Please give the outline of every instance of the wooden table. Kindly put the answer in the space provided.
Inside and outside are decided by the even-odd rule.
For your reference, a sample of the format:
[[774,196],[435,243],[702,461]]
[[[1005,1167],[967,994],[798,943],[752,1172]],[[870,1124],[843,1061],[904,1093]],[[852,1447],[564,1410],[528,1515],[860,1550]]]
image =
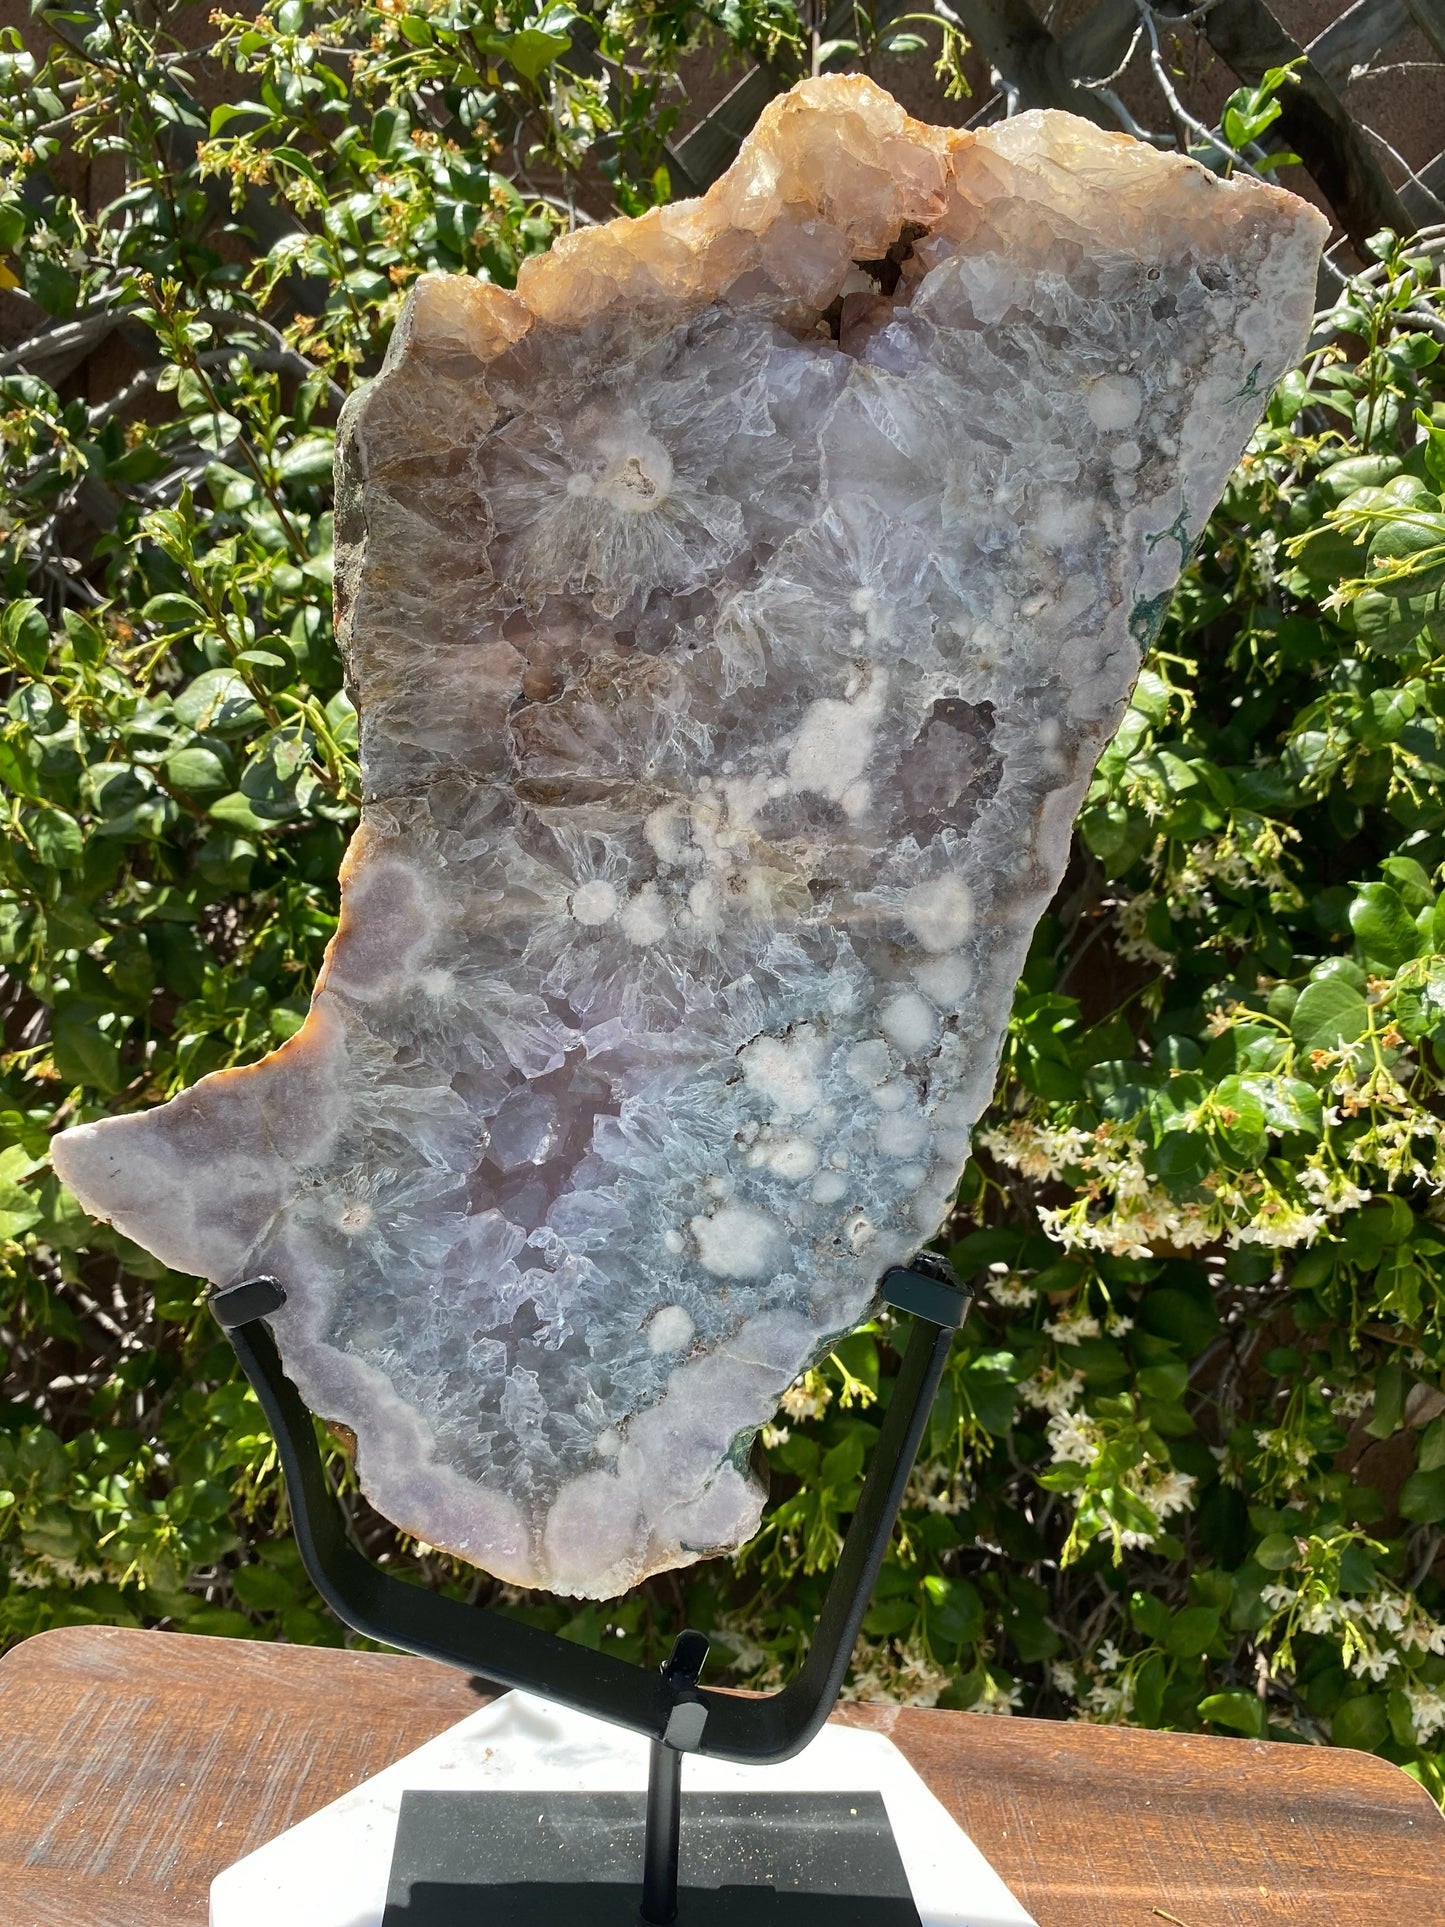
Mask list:
[[[209,1882],[216,1872],[475,1709],[480,1699],[459,1673],[409,1658],[101,1628],[69,1628],[32,1638],[0,1660],[0,1927],[204,1927]],[[1445,1927],[1445,1819],[1418,1785],[1391,1765],[1362,1753],[933,1711],[849,1707],[841,1717],[888,1733],[1044,1927],[1267,1927]]]

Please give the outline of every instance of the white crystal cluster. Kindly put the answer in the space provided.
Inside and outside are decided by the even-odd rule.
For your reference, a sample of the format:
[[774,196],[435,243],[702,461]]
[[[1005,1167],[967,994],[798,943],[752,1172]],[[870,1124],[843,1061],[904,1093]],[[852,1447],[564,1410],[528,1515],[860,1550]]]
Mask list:
[[363,1486],[397,1524],[512,1581],[600,1597],[752,1533],[763,1497],[746,1452],[793,1376],[867,1312],[880,1274],[937,1230],[992,1084],[1014,984],[1034,925],[1063,873],[1072,819],[1177,575],[1277,379],[1304,344],[1323,221],[1285,193],[1208,172],[1058,114],[1028,114],[977,135],[923,127],[863,78],[809,80],[778,101],[709,196],[572,236],[524,269],[516,295],[456,276],[419,284],[381,377],[347,413],[341,496],[343,632],[361,723],[368,805],[345,867],[343,917],[303,1032],[256,1068],[212,1077],[161,1110],[65,1133],[55,1161],[82,1199],[173,1265],[221,1282],[272,1272],[289,1294],[273,1323],[289,1372],[315,1411],[355,1432]]

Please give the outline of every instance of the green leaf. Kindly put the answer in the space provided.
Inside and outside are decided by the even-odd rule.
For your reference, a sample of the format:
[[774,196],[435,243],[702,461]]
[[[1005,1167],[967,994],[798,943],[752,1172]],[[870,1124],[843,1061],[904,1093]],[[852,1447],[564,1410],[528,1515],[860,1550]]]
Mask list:
[[26,813],[25,825],[31,841],[41,862],[51,869],[76,869],[83,861],[84,847],[81,829],[75,819],[63,810],[53,808]]
[[63,896],[48,907],[46,915],[47,926],[52,940],[58,948],[88,949],[106,935],[104,927],[83,904],[69,896]]
[[1421,942],[1420,935],[1398,892],[1389,884],[1378,882],[1364,885],[1350,906],[1349,920],[1363,955],[1389,975],[1418,953]]
[[390,104],[379,109],[373,117],[370,138],[371,149],[380,158],[386,158],[400,141],[405,139],[409,131],[409,118],[404,108]]
[[264,121],[270,118],[265,109],[253,102],[220,103],[211,110],[208,131],[210,138],[215,139],[231,121],[237,118],[257,118]]
[[989,1670],[982,1665],[954,1678],[939,1696],[938,1705],[946,1710],[966,1711],[976,1706],[989,1686]]
[[21,1145],[13,1145],[0,1152],[0,1239],[15,1239],[44,1219],[44,1212],[37,1193],[23,1188],[23,1181],[41,1167],[41,1160],[31,1157]]
[[1423,1472],[1431,1472],[1445,1467],[1445,1414],[1441,1414],[1426,1427],[1421,1439],[1418,1460],[1418,1469]]
[[1167,1288],[1150,1291],[1139,1309],[1139,1322],[1148,1331],[1178,1343],[1186,1356],[1193,1357],[1204,1351],[1219,1334],[1221,1327],[1218,1313],[1211,1299],[1178,1289]]
[[1366,546],[1361,540],[1334,527],[1320,526],[1314,530],[1301,548],[1298,560],[1299,569],[1315,583],[1332,584],[1342,578],[1353,576],[1363,571],[1367,560]]
[[0,621],[0,643],[14,663],[37,677],[44,671],[49,652],[51,639],[50,628],[35,599],[25,598],[8,604]]
[[1367,487],[1383,488],[1386,483],[1401,472],[1402,463],[1397,455],[1389,454],[1354,455],[1332,463],[1323,470],[1319,478],[1319,487],[1328,499],[1337,505],[1341,504],[1359,489]]
[[36,752],[33,746],[33,737],[28,743],[20,730],[11,730],[0,736],[0,785],[16,794],[38,800],[43,793],[38,779],[34,759]]
[[1130,1596],[1130,1615],[1134,1624],[1148,1639],[1157,1644],[1163,1644],[1167,1636],[1170,1620],[1169,1610],[1157,1596],[1136,1590]]
[[925,1581],[926,1626],[930,1640],[955,1649],[976,1643],[983,1633],[985,1620],[983,1601],[976,1587],[966,1579],[929,1574]]
[[1342,978],[1331,977],[1312,982],[1306,986],[1294,1008],[1290,1025],[1293,1038],[1303,1052],[1334,1051],[1361,1038],[1368,1028],[1368,1013],[1365,999],[1359,990]]
[[1254,1160],[1264,1153],[1267,1141],[1265,1105],[1249,1081],[1239,1076],[1228,1076],[1219,1083],[1212,1097],[1217,1127],[1229,1148],[1244,1158]]
[[959,1389],[978,1424],[993,1437],[1006,1437],[1013,1422],[1017,1396],[1016,1387],[1010,1378],[993,1371],[971,1366],[961,1370],[958,1376]]
[[1173,1360],[1157,1365],[1138,1368],[1134,1381],[1141,1396],[1161,1404],[1176,1404],[1181,1401],[1187,1388],[1189,1376],[1189,1366],[1184,1360]]
[[568,35],[527,28],[510,36],[505,45],[505,56],[515,70],[530,82],[535,83],[540,74],[572,46]]
[[279,818],[261,814],[243,792],[233,791],[221,797],[210,805],[209,815],[216,822],[240,831],[263,832],[275,831]]
[[1412,914],[1426,906],[1433,906],[1436,894],[1427,871],[1415,858],[1404,855],[1386,857],[1381,863],[1380,868],[1399,891],[1403,901]]
[[277,1004],[272,1007],[269,1017],[269,1025],[272,1037],[278,1043],[285,1042],[299,1031],[304,1024],[307,1012],[304,1008],[298,1009],[286,1004]]
[[235,658],[237,667],[246,671],[252,682],[269,693],[284,688],[296,675],[296,666],[288,645],[281,638],[267,637],[264,645],[239,651]]
[[1135,1673],[1133,1719],[1138,1725],[1151,1728],[1159,1726],[1163,1718],[1163,1703],[1168,1674],[1166,1663],[1162,1655],[1155,1653],[1145,1658]]
[[213,733],[223,737],[243,734],[256,728],[264,721],[263,714],[242,678],[231,669],[214,669],[201,674],[188,686],[175,702],[177,720],[193,731]]
[[204,625],[208,618],[202,606],[191,597],[179,593],[167,592],[150,597],[139,611],[143,620],[162,628],[190,632]]
[[196,1608],[187,1612],[183,1621],[187,1634],[227,1638],[255,1638],[256,1630],[244,1613],[206,1603],[199,1603]]
[[1445,584],[1445,515],[1425,509],[1413,509],[1396,515],[1379,526],[1370,540],[1368,555],[1371,574],[1385,567],[1388,574],[1377,584],[1388,593],[1421,595]]
[[52,1017],[51,1050],[57,1071],[64,1082],[71,1085],[86,1085],[110,1094],[118,1092],[122,1084],[119,1047],[112,1034],[100,1029],[101,1008],[92,1002],[80,999],[63,999],[57,1003]]
[[276,1611],[296,1603],[295,1585],[268,1566],[258,1564],[239,1567],[232,1575],[232,1586],[242,1605],[254,1611]]
[[277,464],[278,471],[287,482],[306,484],[329,483],[332,478],[334,459],[334,437],[329,433],[317,433],[294,442],[282,453]]
[[1377,591],[1367,591],[1353,603],[1351,611],[1357,636],[1372,650],[1387,657],[1400,657],[1422,636],[1433,642],[1445,639],[1445,586],[1425,594],[1387,595]]
[[874,1638],[886,1638],[905,1633],[913,1627],[918,1617],[918,1607],[913,1601],[904,1599],[876,1600],[865,1616],[863,1628],[867,1635]]
[[75,312],[80,286],[78,276],[61,267],[58,263],[27,248],[19,258],[20,277],[26,291],[40,306],[57,319],[68,320]]
[[1388,1720],[1391,1736],[1400,1747],[1413,1748],[1417,1740],[1413,1710],[1406,1694],[1398,1688],[1393,1688],[1387,1696]]
[[233,445],[241,435],[241,424],[233,414],[223,409],[203,409],[187,416],[187,424],[199,445],[217,455]]
[[1299,1132],[1318,1137],[1323,1129],[1323,1109],[1320,1094],[1313,1086],[1300,1079],[1278,1076],[1248,1077],[1243,1081],[1260,1100],[1269,1129],[1280,1134]]
[[1267,1712],[1264,1702],[1255,1695],[1239,1689],[1232,1689],[1206,1696],[1199,1701],[1197,1709],[1199,1716],[1209,1722],[1255,1738],[1264,1738],[1267,1733]]
[[1292,1534],[1276,1532],[1266,1535],[1255,1549],[1254,1560],[1267,1571],[1282,1571],[1291,1569],[1298,1561],[1300,1556],[1298,1543]]
[[1441,344],[1433,336],[1421,333],[1405,333],[1394,337],[1391,341],[1387,353],[1392,364],[1397,368],[1414,371],[1430,365],[1441,356]]
[[194,745],[171,752],[164,760],[161,767],[168,785],[202,798],[223,793],[231,789],[234,778],[214,751],[201,745]]
[[1220,1631],[1220,1609],[1213,1607],[1196,1606],[1183,1609],[1171,1617],[1164,1641],[1167,1650],[1176,1657],[1187,1658],[1202,1656]]
[[279,163],[305,178],[322,194],[323,198],[329,198],[326,183],[311,159],[293,146],[281,145],[272,150],[273,161]]
[[1417,1470],[1406,1479],[1400,1491],[1398,1509],[1401,1517],[1415,1523],[1435,1523],[1445,1518],[1445,1464],[1430,1470]]
[[1382,1694],[1366,1694],[1343,1701],[1335,1711],[1331,1724],[1331,1740],[1334,1745],[1373,1752],[1387,1739],[1389,1730],[1387,1697]]
[[67,609],[62,612],[62,622],[76,661],[93,666],[104,660],[108,645],[105,635],[95,624],[73,609]]
[[260,488],[253,476],[242,473],[225,463],[215,460],[207,464],[205,472],[206,485],[214,503],[220,509],[233,512],[242,509],[255,500]]
[[787,1438],[770,1448],[768,1456],[770,1461],[792,1475],[805,1480],[810,1479],[816,1472],[820,1455],[819,1447],[816,1440],[801,1432],[791,1432]]
[[861,1475],[867,1452],[861,1429],[855,1428],[848,1433],[841,1442],[824,1454],[819,1470],[819,1477],[822,1484],[836,1489],[850,1487]]
[[1391,1437],[1403,1423],[1407,1381],[1404,1366],[1392,1361],[1379,1367],[1376,1373],[1372,1416],[1363,1428],[1369,1436],[1379,1439]]

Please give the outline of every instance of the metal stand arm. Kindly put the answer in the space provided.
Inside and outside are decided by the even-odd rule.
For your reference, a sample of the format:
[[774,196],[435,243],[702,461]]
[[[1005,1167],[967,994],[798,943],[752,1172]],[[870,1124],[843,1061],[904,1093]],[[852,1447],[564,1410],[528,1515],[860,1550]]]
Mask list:
[[[650,1927],[667,1927],[677,1916],[683,1749],[665,1738],[651,1742],[645,1822],[643,1884],[640,1917]],[[680,1634],[662,1671],[665,1682],[679,1695],[669,1729],[680,1729],[678,1737],[686,1739],[688,1727],[701,1726],[697,1717],[687,1718],[689,1706],[702,1711],[696,1695],[697,1682],[709,1648],[706,1638],[693,1630]]]
[[284,1288],[274,1279],[252,1279],[215,1295],[212,1304],[258,1397],[277,1441],[302,1558],[316,1588],[346,1625],[370,1638],[631,1728],[668,1747],[675,1768],[685,1750],[756,1765],[781,1761],[800,1751],[823,1725],[842,1685],[951,1345],[970,1300],[941,1262],[922,1258],[886,1273],[879,1290],[884,1301],[915,1316],[876,1447],[804,1665],[786,1688],[769,1697],[745,1698],[699,1687],[690,1646],[657,1674],[506,1617],[405,1583],[373,1566],[350,1542],[344,1516],[329,1490],[310,1414],[284,1372],[266,1317],[285,1302]]

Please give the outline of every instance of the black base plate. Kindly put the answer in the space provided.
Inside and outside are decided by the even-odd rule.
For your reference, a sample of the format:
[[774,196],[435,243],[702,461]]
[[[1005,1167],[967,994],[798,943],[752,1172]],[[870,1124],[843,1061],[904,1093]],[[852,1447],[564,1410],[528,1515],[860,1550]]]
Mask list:
[[[638,1927],[645,1805],[641,1793],[408,1792],[403,1797],[383,1927]],[[883,1927],[921,1927],[883,1802],[877,1792],[856,1793],[692,1794],[683,1795],[677,1927]]]

